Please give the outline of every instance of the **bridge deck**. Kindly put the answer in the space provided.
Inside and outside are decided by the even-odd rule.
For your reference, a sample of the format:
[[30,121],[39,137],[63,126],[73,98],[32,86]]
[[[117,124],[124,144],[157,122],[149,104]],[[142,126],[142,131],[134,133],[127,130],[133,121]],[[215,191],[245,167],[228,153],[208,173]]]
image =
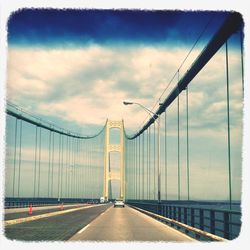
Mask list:
[[173,241],[195,241],[195,240],[180,232],[148,216],[129,207],[121,208],[115,208],[111,207],[100,215],[96,219],[76,233],[74,236],[69,239],[72,241],[82,240],[95,241]]
[[63,240],[67,240],[78,231],[83,227],[88,224],[108,208],[110,205],[92,206],[86,207],[86,209],[76,210],[72,212],[61,214],[46,218],[39,219],[27,222],[5,226],[5,236],[10,239],[13,239],[25,241],[46,241]]
[[[39,219],[22,223],[9,225],[5,226],[5,234],[7,238],[19,240],[32,241],[69,240],[74,241],[82,240],[105,241],[194,241],[193,239],[180,232],[165,225],[155,220],[148,216],[129,207],[121,208],[115,208],[110,204],[106,204],[106,205],[85,207],[83,210],[77,210],[65,214],[61,214],[46,218]],[[13,211],[8,211],[5,217],[13,216],[23,218],[24,213],[26,218],[28,212],[24,212],[23,209],[13,209]],[[37,207],[34,212],[41,213],[53,212],[53,210],[46,210],[51,207],[41,208]],[[68,209],[72,207],[67,205],[65,209]]]

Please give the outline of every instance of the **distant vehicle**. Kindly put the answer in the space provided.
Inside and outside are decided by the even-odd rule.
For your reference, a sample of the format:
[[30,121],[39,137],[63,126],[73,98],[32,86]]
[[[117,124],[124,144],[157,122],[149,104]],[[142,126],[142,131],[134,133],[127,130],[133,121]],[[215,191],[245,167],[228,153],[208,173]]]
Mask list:
[[124,201],[122,200],[115,200],[114,207],[125,207]]
[[104,197],[100,197],[100,203],[105,203],[105,198]]

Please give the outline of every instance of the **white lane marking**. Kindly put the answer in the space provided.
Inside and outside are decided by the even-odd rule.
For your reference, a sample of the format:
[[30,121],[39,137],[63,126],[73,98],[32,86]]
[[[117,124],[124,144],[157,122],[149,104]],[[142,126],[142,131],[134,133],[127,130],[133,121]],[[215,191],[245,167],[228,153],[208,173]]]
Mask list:
[[77,234],[80,234],[87,229],[90,225],[89,223],[88,225],[82,228]]
[[[111,207],[107,209],[99,215],[92,221],[87,225],[81,229],[81,230],[76,233],[76,234],[80,234],[88,228],[91,224],[92,223],[96,220],[102,215],[111,209],[113,207]],[[74,237],[74,236],[75,235],[71,236]]]

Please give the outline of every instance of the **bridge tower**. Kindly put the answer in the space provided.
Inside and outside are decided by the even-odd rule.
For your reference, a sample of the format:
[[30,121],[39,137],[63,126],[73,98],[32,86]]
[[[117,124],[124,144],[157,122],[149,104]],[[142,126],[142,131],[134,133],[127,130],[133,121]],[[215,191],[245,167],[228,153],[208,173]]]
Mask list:
[[[104,156],[104,186],[103,195],[106,201],[110,198],[109,182],[112,180],[119,180],[120,182],[120,198],[124,200],[125,198],[125,178],[124,157],[124,125],[123,120],[121,121],[114,121],[108,120],[107,122],[105,134]],[[119,174],[113,173],[110,170],[110,158],[109,156],[110,152],[119,152],[120,154],[120,169]],[[113,128],[118,128],[120,132],[120,143],[118,144],[110,144],[110,129],[112,129]]]

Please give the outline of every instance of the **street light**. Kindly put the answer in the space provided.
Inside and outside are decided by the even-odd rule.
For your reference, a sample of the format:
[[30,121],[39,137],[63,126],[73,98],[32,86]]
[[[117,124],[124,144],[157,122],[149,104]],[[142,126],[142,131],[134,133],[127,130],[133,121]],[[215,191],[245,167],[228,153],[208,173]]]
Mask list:
[[161,201],[161,177],[160,160],[160,115],[157,114],[153,112],[141,104],[136,102],[124,101],[123,100],[123,104],[126,105],[132,105],[134,104],[139,106],[145,110],[154,120],[158,125],[158,140],[157,157],[157,163],[158,181],[158,191],[157,195],[158,199],[158,203],[162,202]]

